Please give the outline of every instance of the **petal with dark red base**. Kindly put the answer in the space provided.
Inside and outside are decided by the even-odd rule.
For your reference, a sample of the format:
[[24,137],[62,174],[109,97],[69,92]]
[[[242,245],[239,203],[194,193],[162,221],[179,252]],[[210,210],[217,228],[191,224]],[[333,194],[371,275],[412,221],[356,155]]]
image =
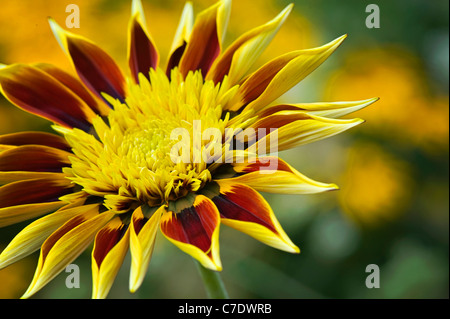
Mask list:
[[189,254],[200,262],[206,268],[214,270],[222,270],[219,254],[219,245],[218,238],[219,234],[220,218],[219,212],[213,202],[203,195],[197,195],[192,206],[181,210],[180,212],[168,211],[162,214],[160,226],[161,231],[165,237],[183,251]]
[[36,67],[47,73],[52,76],[59,81],[79,97],[97,114],[104,116],[108,115],[109,111],[111,110],[105,102],[94,97],[77,78],[51,64],[39,63],[34,65]]
[[213,6],[200,13],[197,17],[185,51],[180,62],[180,70],[183,76],[186,76],[189,71],[201,70],[202,75],[205,77],[214,61],[219,55],[221,51],[221,45],[223,38],[224,28],[228,22],[230,3],[228,0],[222,0]]
[[117,65],[111,57],[106,52],[90,41],[84,38],[71,33],[62,29],[54,20],[50,19],[49,22],[52,30],[59,43],[65,52],[71,59],[79,77],[90,90],[99,97],[103,99],[102,93],[106,93],[110,96],[123,102],[125,98],[125,78]]
[[182,14],[171,48],[166,69],[166,74],[170,77],[171,70],[179,65],[182,56],[186,48],[192,30],[194,18],[192,3],[186,1]]
[[223,180],[214,181],[219,185],[219,194],[211,199],[219,210],[221,215],[221,222],[251,236],[260,241],[270,246],[292,253],[299,253],[298,247],[292,243],[281,227],[269,205],[260,194],[248,186],[241,184]]
[[247,78],[240,87],[236,100],[230,102],[224,109],[234,111],[238,111],[245,106],[245,110],[250,109],[254,111],[260,111],[289,90],[302,80],[326,60],[339,46],[346,37],[345,35],[321,47],[305,50],[294,51],[281,56],[267,63]]
[[138,73],[142,73],[149,80],[149,72],[151,68],[156,69],[157,65],[158,65],[159,55],[150,35],[147,30],[145,24],[145,19],[141,2],[134,0],[133,5],[132,16],[129,25],[128,61],[132,76],[135,82],[139,83]]
[[268,45],[286,19],[292,9],[293,5],[291,4],[282,11],[279,15],[269,22],[246,33],[233,42],[220,57],[216,60],[207,76],[206,80],[212,80],[216,83],[220,83],[227,74],[231,86],[237,84],[247,73],[252,66]]
[[20,108],[37,115],[50,120],[63,126],[71,128],[75,127],[87,131],[91,128],[91,119],[96,115],[84,101],[56,79],[47,73],[35,67],[20,64],[16,64],[0,69],[0,83],[1,91],[7,99]]
[[50,172],[61,173],[63,167],[71,166],[68,157],[70,153],[45,146],[33,145],[27,145],[11,149],[0,153],[0,171],[21,171],[44,172]]
[[73,186],[69,180],[65,178],[56,178],[52,179],[39,179],[20,181],[8,184],[4,186],[0,187],[0,208],[29,204],[49,202],[57,201],[59,197],[72,192],[72,188]]
[[129,229],[128,225],[123,224],[120,218],[116,217],[98,232],[95,238],[94,248],[92,252],[92,272],[93,282],[92,299],[102,299],[106,297],[122,264],[128,250],[129,236]]
[[4,135],[0,135],[0,144],[5,145],[19,146],[26,145],[41,145],[67,151],[71,151],[71,148],[63,137],[54,134],[42,132],[20,132],[18,133],[13,133]]
[[142,207],[137,208],[133,213],[130,225],[130,241],[131,265],[129,286],[130,292],[135,292],[141,285],[145,276],[152,255],[155,242],[156,234],[160,222],[161,214],[165,212],[165,208],[161,207],[157,209],[144,206],[145,212],[155,210],[151,216],[145,216]]
[[230,183],[236,183],[248,185],[258,191],[287,194],[306,194],[319,193],[339,189],[335,184],[326,184],[315,181],[305,176],[296,170],[280,158],[273,156],[262,157],[256,158],[254,162],[244,163],[236,163],[232,164],[233,170],[237,173],[234,177],[227,179]]

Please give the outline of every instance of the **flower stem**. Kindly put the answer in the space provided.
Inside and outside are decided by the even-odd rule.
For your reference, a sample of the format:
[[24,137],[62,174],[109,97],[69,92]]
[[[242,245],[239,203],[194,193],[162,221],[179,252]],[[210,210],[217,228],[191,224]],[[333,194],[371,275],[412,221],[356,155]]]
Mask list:
[[202,279],[208,298],[213,299],[228,299],[229,297],[222,280],[220,276],[219,272],[208,269],[204,267],[197,261],[195,261],[198,270]]

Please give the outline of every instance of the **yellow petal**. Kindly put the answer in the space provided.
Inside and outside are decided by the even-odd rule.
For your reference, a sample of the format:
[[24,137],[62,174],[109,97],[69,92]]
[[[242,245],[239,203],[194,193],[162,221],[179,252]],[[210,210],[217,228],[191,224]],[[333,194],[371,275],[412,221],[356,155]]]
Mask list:
[[153,251],[156,236],[156,232],[159,226],[161,214],[166,211],[162,205],[148,220],[145,221],[141,206],[134,211],[130,225],[130,240],[131,262],[129,289],[133,293],[140,287],[147,271]]
[[84,83],[95,95],[104,100],[103,93],[122,101],[125,99],[126,84],[125,78],[115,61],[103,50],[91,41],[85,38],[67,31],[62,28],[53,20],[49,19],[50,26],[56,38],[63,50],[70,59],[80,78]]
[[185,5],[181,16],[180,21],[175,34],[174,39],[172,43],[171,50],[170,49],[171,54],[180,47],[186,42],[187,43],[191,34],[194,21],[194,14],[193,9],[192,2],[188,1]]
[[277,105],[269,107],[258,113],[258,117],[265,117],[276,113],[282,111],[296,111],[303,112],[314,115],[322,117],[335,118],[339,118],[349,114],[355,112],[368,106],[379,100],[379,98],[374,98],[370,99],[358,101],[334,102],[306,103],[301,103],[281,105]]
[[288,194],[308,194],[319,193],[327,191],[334,190],[338,188],[335,184],[326,184],[315,181],[305,176],[296,170],[280,158],[273,156],[259,157],[254,163],[240,163],[232,164],[234,170],[242,175],[224,180],[231,183],[234,182],[247,185],[258,191],[273,193]]
[[347,130],[364,122],[362,119],[351,119],[347,120],[339,119],[330,119],[298,112],[283,111],[258,121],[252,125],[252,127],[263,128],[279,128],[272,133],[270,133],[263,137],[258,139],[256,146],[257,152],[268,153],[272,151],[270,147],[276,146],[278,151],[285,150],[333,136]]
[[0,227],[3,227],[14,224],[33,218],[47,214],[55,211],[65,205],[66,203],[59,201],[54,202],[42,203],[31,204],[27,204],[2,208],[0,208]]
[[92,204],[79,207],[69,208],[64,207],[54,213],[41,218],[35,221],[26,227],[14,237],[14,238],[2,252],[0,256],[0,269],[5,267],[27,256],[40,248],[41,245],[47,237],[63,224],[73,217],[79,214],[83,214],[99,206],[99,204]]
[[98,213],[98,209],[94,209],[84,214],[76,216],[67,222],[57,230],[46,240],[42,246],[37,268],[31,284],[25,293],[21,298],[28,298],[39,290],[51,280],[69,264],[79,256],[87,247],[91,243],[96,233],[115,215],[110,212]]

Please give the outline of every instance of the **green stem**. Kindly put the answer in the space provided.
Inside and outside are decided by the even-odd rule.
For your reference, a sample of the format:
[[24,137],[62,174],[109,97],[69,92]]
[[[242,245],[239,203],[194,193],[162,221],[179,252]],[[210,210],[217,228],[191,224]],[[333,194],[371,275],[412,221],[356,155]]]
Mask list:
[[204,267],[197,261],[195,261],[204,285],[206,291],[209,299],[228,299],[229,297],[222,280],[220,276],[219,272],[208,269]]

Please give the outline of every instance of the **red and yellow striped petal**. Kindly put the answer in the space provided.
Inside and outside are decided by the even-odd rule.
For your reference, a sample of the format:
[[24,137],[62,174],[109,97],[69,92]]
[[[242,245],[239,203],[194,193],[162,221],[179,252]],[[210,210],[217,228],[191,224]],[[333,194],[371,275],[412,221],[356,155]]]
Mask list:
[[220,194],[212,199],[214,203],[220,211],[222,223],[238,230],[272,247],[292,253],[299,253],[299,249],[288,237],[282,228],[269,205],[261,195],[250,187],[245,185],[233,182],[229,180],[217,180],[216,182],[220,188]]
[[66,204],[58,200],[59,197],[72,192],[72,186],[70,181],[63,176],[52,176],[52,179],[36,179],[13,182],[0,187],[0,227],[2,227],[43,215],[55,211]]
[[206,268],[218,271],[222,269],[219,253],[219,237],[220,217],[219,212],[213,202],[203,195],[197,195],[192,206],[184,209],[178,213],[171,211],[167,211],[162,215],[160,226],[161,231],[165,237],[183,251],[190,255],[197,260]]
[[[341,119],[329,119],[308,114],[303,112],[291,111],[282,111],[259,120],[250,126],[255,129],[265,129],[267,134],[263,137],[258,136],[256,144],[256,149],[259,153],[261,148],[264,153],[269,153],[271,144],[277,142],[277,151],[285,150],[333,136],[347,130],[364,122],[362,119],[351,119],[347,120]],[[270,133],[270,129],[277,129],[274,133]],[[277,140],[273,139],[275,133],[277,136]]]
[[379,100],[379,98],[374,98],[360,101],[340,102],[305,103],[286,104],[271,106],[258,113],[257,115],[262,118],[284,111],[296,111],[313,115],[321,117],[334,118],[339,118],[349,114],[355,112],[368,106]]
[[246,33],[233,42],[219,58],[215,62],[207,76],[206,80],[212,80],[216,83],[221,82],[226,74],[228,76],[231,86],[239,82],[247,73],[261,54],[272,40],[288,16],[292,9],[293,5],[291,4],[282,11],[279,15],[269,22]]
[[180,61],[179,67],[183,76],[187,75],[189,71],[201,70],[202,75],[205,77],[213,63],[220,53],[225,29],[228,21],[230,11],[231,1],[227,0],[223,0],[200,13],[197,17],[194,26],[184,53]]
[[93,96],[79,80],[70,74],[60,69],[53,65],[44,63],[33,64],[33,66],[47,73],[56,79],[84,101],[96,114],[103,116],[107,116],[111,109],[109,107],[104,101],[100,100]]
[[102,92],[114,98],[124,102],[126,82],[124,76],[115,62],[106,52],[90,41],[84,38],[64,30],[53,20],[49,19],[50,26],[61,47],[71,60],[79,77],[87,87],[97,96],[103,99]]
[[142,283],[152,256],[157,230],[159,226],[161,215],[165,212],[165,208],[162,206],[154,212],[149,218],[145,217],[142,210],[142,207],[137,208],[134,212],[130,224],[130,242],[131,262],[130,279],[129,286],[130,292],[134,293],[139,288]]
[[138,73],[142,73],[149,80],[149,72],[151,68],[156,69],[159,59],[159,55],[153,40],[146,27],[146,23],[141,1],[139,0],[133,0],[132,7],[132,15],[129,24],[128,53],[128,60],[131,73],[135,83],[139,83]]
[[8,184],[0,187],[0,208],[10,207],[12,206],[46,202],[57,201],[59,197],[72,192],[72,188],[73,186],[69,180],[65,178],[56,178],[52,179],[39,179],[20,181]]
[[29,255],[39,249],[48,236],[49,236],[61,226],[70,219],[78,215],[81,215],[91,210],[97,210],[99,205],[100,204],[94,204],[90,205],[79,206],[66,209],[67,205],[63,207],[56,212],[43,217],[35,221],[30,224],[17,234],[0,255],[0,269],[5,267]]
[[23,145],[41,145],[50,147],[70,152],[71,148],[63,137],[49,133],[41,132],[19,132],[15,133],[0,135],[0,145],[22,146]]
[[194,20],[194,16],[192,3],[188,1],[185,5],[181,16],[180,20],[172,45],[169,56],[166,70],[166,74],[170,77],[170,73],[173,68],[177,67],[185,50],[191,34],[193,26]]
[[45,179],[47,180],[64,178],[66,175],[62,173],[42,172],[17,171],[8,171],[6,172],[0,171],[0,185],[4,185],[10,183],[20,181],[36,179]]
[[288,194],[310,194],[339,189],[335,184],[326,184],[315,181],[305,176],[296,170],[280,158],[273,156],[262,157],[257,158],[254,163],[236,163],[232,164],[234,171],[239,174],[237,177],[222,180],[232,183],[245,184],[258,191],[273,193]]
[[96,115],[83,100],[56,79],[47,73],[35,67],[21,64],[14,64],[0,70],[0,85],[3,95],[12,103],[24,110],[50,120],[63,126],[71,128],[75,127],[87,131],[91,126],[91,121]]
[[43,172],[62,172],[63,167],[71,166],[68,157],[70,153],[50,147],[37,145],[26,145],[24,146],[20,146],[0,153],[0,171],[6,172],[7,171],[20,171]]
[[37,268],[32,281],[22,298],[28,298],[39,290],[51,280],[82,253],[93,240],[96,233],[110,220],[115,216],[110,212],[99,213],[97,208],[83,214],[79,214],[68,221],[54,232],[43,244],[41,250]]
[[313,71],[329,57],[339,46],[346,37],[345,35],[319,48],[295,51],[281,56],[269,62],[248,77],[240,87],[237,99],[228,104],[225,109],[233,111],[237,111],[245,106],[245,110],[252,110],[257,112],[267,106],[302,80]]
[[122,264],[128,250],[129,240],[129,229],[128,225],[123,224],[119,217],[115,217],[104,227],[96,234],[94,247],[92,253],[92,274],[93,282],[92,299],[104,299],[109,292],[116,276]]

